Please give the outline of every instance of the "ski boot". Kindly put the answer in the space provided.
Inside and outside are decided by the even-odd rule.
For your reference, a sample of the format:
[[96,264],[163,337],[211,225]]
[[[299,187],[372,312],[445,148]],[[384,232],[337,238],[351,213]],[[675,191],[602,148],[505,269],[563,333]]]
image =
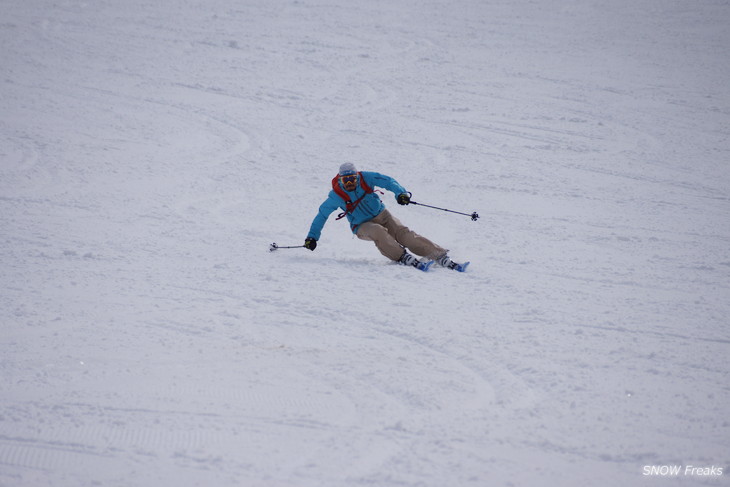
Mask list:
[[447,254],[437,259],[438,264],[444,267],[461,272],[465,272],[470,262],[462,263],[464,264],[457,263],[451,260]]
[[405,251],[401,258],[400,258],[398,262],[404,265],[416,267],[418,269],[425,272],[429,270],[434,261],[421,261],[406,251]]

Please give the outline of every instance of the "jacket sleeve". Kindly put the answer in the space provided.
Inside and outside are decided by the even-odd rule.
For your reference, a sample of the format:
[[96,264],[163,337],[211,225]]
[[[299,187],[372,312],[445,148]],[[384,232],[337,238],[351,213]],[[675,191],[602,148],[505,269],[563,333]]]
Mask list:
[[317,214],[313,220],[307,237],[310,237],[319,240],[321,235],[321,232],[330,214],[340,208],[340,204],[341,200],[334,191],[331,190],[327,198],[320,206]]
[[370,186],[378,186],[394,193],[396,201],[398,196],[403,193],[407,193],[406,189],[392,177],[376,172],[361,172]]

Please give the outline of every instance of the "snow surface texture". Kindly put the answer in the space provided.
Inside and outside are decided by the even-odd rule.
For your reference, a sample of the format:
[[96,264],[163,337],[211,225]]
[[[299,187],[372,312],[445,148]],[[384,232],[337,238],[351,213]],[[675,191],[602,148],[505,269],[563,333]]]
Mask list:
[[[730,90],[730,5],[725,1],[341,0],[3,1],[0,23],[0,320],[0,486],[215,486],[219,487],[727,485],[730,461]],[[427,274],[393,264],[331,217],[316,252],[289,248],[269,253],[269,243],[299,246],[342,161],[394,176],[421,202],[482,215],[479,221],[421,207],[399,207],[389,192],[383,198],[396,217],[473,264],[465,275],[438,268]],[[724,476],[645,477],[650,465],[724,467]]]

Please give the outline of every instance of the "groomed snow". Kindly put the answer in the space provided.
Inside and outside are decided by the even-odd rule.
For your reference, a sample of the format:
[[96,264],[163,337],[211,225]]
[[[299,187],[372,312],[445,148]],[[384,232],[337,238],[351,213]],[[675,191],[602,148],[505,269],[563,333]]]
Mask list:
[[[0,485],[9,487],[144,486],[288,487],[681,486],[726,485],[730,469],[730,56],[730,6],[726,1],[646,0],[426,0],[124,0],[4,0],[0,27]],[[397,205],[391,192],[382,198],[398,219],[473,264],[464,275],[436,267],[428,274],[391,263],[332,216],[314,253],[300,248],[269,252],[269,244],[300,245],[341,161],[398,178],[419,202],[482,215],[479,221],[422,207]],[[687,466],[724,469],[722,475],[699,475]],[[650,466],[682,466],[681,473],[665,475]]]

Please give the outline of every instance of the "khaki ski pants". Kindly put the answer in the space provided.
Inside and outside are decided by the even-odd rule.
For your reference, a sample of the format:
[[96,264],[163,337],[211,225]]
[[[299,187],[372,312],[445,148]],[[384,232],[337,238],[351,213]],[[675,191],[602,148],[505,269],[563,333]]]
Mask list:
[[373,241],[380,252],[391,260],[398,261],[403,255],[405,251],[404,246],[414,254],[435,260],[446,254],[447,250],[435,244],[428,239],[414,232],[404,225],[385,208],[381,213],[374,218],[359,225],[356,235],[359,239]]

